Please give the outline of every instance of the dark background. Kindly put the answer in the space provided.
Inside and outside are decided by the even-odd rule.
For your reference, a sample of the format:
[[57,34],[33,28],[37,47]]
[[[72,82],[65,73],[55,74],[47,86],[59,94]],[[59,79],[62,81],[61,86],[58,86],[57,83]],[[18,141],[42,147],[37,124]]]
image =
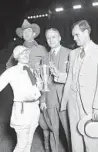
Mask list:
[[[71,47],[74,42],[73,42],[71,34],[71,27],[74,22],[81,19],[87,19],[89,22],[92,28],[91,38],[92,38],[94,42],[98,43],[98,27],[97,29],[98,23],[98,7],[93,7],[91,3],[95,0],[39,0],[0,0],[0,64],[5,64],[8,58],[12,52],[13,48],[18,44],[20,40],[19,39],[16,35],[15,31],[17,27],[21,27],[23,20],[29,16],[33,15],[42,14],[48,13],[50,15],[47,17],[45,17],[33,19],[29,19],[27,20],[31,23],[38,23],[41,28],[41,32],[37,40],[40,44],[45,45],[47,48],[47,45],[44,34],[47,27],[56,27],[60,31],[62,38],[62,43],[64,46]],[[79,10],[73,10],[72,7],[75,4],[82,4],[83,8]],[[59,6],[63,6],[65,10],[62,12],[58,12],[57,14],[54,9]],[[16,41],[13,41],[14,37],[17,37]]]

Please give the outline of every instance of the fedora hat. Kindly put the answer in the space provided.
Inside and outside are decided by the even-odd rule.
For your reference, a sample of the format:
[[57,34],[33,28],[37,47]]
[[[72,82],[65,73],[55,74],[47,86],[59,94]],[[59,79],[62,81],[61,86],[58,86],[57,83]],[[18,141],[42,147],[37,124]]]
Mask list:
[[92,116],[91,115],[87,115],[85,116],[79,121],[78,126],[78,131],[79,131],[81,135],[85,135],[85,134],[90,137],[93,138],[98,138],[98,121],[96,121],[92,120]]
[[32,23],[32,24],[28,22],[27,18],[26,20],[25,18],[21,27],[16,28],[16,33],[18,37],[22,38],[23,34],[23,30],[28,28],[32,28],[32,29],[35,33],[35,39],[40,33],[40,29],[39,25],[35,24],[37,23]]

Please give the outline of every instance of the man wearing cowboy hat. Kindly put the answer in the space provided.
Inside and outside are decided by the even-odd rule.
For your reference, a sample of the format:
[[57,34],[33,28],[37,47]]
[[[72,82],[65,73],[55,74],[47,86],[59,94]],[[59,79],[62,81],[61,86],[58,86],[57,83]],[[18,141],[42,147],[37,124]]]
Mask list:
[[[75,23],[72,28],[72,34],[74,39],[79,47],[72,51],[71,50],[70,57],[70,65],[69,72],[66,84],[64,88],[64,91],[62,99],[61,107],[61,111],[66,110],[66,106],[67,104],[68,114],[69,118],[71,135],[72,151],[75,152],[84,152],[86,149],[86,152],[98,152],[98,138],[92,138],[90,134],[89,133],[91,126],[91,125],[83,123],[86,125],[85,131],[84,129],[82,121],[86,121],[91,119],[94,121],[98,121],[98,45],[97,45],[91,40],[90,36],[91,28],[89,24],[86,20],[82,20]],[[92,127],[93,125],[92,129],[93,131],[94,125],[93,124]],[[94,134],[94,132],[92,132],[92,137]],[[97,131],[96,134],[98,135]]]
[[[36,82],[32,81],[28,74],[28,70],[27,72],[26,67],[30,72],[29,61],[29,56],[30,50],[27,48],[23,46],[19,45],[13,50],[13,54],[14,58],[18,61],[18,64],[12,67],[7,69],[0,77],[0,91],[1,91],[9,84],[11,85],[13,92],[14,97],[13,101],[14,100],[10,122],[10,126],[15,129],[17,137],[17,143],[15,148],[13,152],[30,152],[33,136],[36,129],[37,128],[40,114],[39,105],[39,97],[41,96],[39,88],[39,81],[37,77],[36,78]],[[31,72],[33,75],[34,71],[31,69],[32,70]]]
[[[47,52],[44,46],[38,44],[35,40],[35,39],[40,33],[40,28],[37,24],[33,23],[34,24],[29,23],[27,19],[24,19],[23,23],[21,27],[16,29],[16,33],[19,37],[24,39],[24,41],[23,45],[28,48],[30,48],[30,54],[29,63],[31,68],[35,68],[35,65],[39,65],[41,63],[42,59],[46,54],[47,56]],[[13,57],[13,53],[6,64],[7,69],[8,68],[12,66],[12,62],[11,64]]]

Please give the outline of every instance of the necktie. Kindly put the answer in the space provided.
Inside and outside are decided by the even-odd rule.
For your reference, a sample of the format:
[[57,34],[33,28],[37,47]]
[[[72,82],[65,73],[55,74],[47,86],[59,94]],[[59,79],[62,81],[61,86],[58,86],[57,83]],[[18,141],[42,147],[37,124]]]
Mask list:
[[32,83],[32,85],[35,85],[36,83],[36,78],[34,74],[35,73],[32,73],[29,67],[25,66],[24,65],[23,70],[26,70]]
[[56,50],[53,50],[53,55],[56,55]]
[[83,47],[80,53],[80,58],[83,59],[85,55],[85,51]]

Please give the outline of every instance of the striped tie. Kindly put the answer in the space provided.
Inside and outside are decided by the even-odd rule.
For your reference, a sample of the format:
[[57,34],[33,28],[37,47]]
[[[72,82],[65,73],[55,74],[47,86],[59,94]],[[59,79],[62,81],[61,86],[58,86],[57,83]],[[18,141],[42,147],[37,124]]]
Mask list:
[[53,54],[56,55],[56,50],[53,50]]
[[85,51],[83,47],[80,53],[80,58],[83,59],[85,55]]

